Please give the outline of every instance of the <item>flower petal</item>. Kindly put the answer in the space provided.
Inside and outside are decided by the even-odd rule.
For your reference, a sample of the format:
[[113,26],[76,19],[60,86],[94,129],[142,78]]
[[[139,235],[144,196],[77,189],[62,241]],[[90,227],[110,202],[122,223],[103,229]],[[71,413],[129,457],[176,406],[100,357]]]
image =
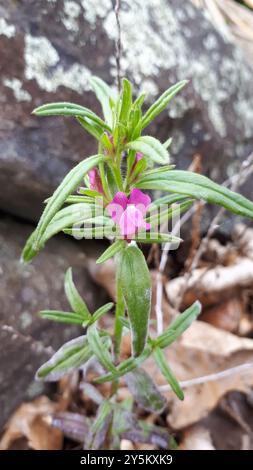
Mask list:
[[119,223],[121,217],[123,213],[127,206],[128,200],[126,195],[122,192],[117,192],[114,197],[112,201],[107,206],[107,210],[110,216],[111,216],[115,223]]
[[114,197],[112,201],[112,203],[120,205],[124,210],[126,209],[128,201],[128,199],[125,193],[123,192],[117,192]]
[[120,219],[119,224],[120,228],[120,232],[123,236],[127,236],[134,235],[138,229],[142,227],[146,228],[146,224],[143,218],[143,216],[142,212],[137,209],[134,205],[128,205],[126,209],[123,213]]
[[140,190],[136,188],[134,188],[131,192],[129,199],[129,204],[134,204],[140,211],[144,216],[147,210],[147,209],[151,202],[151,198]]

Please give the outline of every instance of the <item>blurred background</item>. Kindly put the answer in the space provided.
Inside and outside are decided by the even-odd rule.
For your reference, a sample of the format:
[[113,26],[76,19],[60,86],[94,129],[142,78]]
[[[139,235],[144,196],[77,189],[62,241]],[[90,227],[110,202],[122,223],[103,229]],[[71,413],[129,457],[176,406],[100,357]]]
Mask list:
[[[89,86],[89,78],[93,73],[115,87],[116,74],[115,51],[116,27],[112,0],[0,0],[0,307],[0,430],[6,424],[16,407],[46,393],[42,385],[33,380],[35,370],[62,343],[77,334],[77,328],[51,324],[35,315],[41,309],[64,309],[66,305],[63,290],[64,271],[71,265],[77,285],[92,310],[112,296],[113,269],[111,265],[102,273],[96,271],[93,260],[101,251],[104,242],[75,242],[64,236],[55,237],[29,267],[19,264],[20,254],[27,237],[34,227],[41,213],[44,199],[48,197],[69,170],[82,159],[96,152],[96,143],[74,120],[65,118],[39,118],[30,114],[34,108],[47,102],[60,101],[76,102],[102,113]],[[122,0],[120,16],[122,31],[122,73],[133,82],[136,91],[145,90],[148,94],[146,106],[172,84],[187,77],[189,84],[171,104],[169,110],[158,117],[148,132],[163,140],[172,137],[171,159],[180,168],[189,168],[207,175],[216,181],[234,183],[233,175],[240,175],[236,185],[244,195],[253,200],[252,168],[253,130],[253,1],[217,0]],[[204,306],[204,314],[193,331],[170,353],[177,374],[182,381],[237,367],[225,378],[190,386],[182,404],[168,394],[170,406],[163,422],[176,436],[182,448],[252,448],[252,426],[253,344],[252,290],[253,272],[253,232],[248,222],[228,215],[223,216],[196,266],[192,266],[193,257],[217,210],[199,206],[184,229],[185,244],[178,253],[168,257],[165,270],[163,308],[168,322],[173,314],[182,279],[186,271],[195,268],[198,283],[187,287],[180,303],[182,309],[199,296]],[[148,254],[155,283],[157,253]],[[8,448],[14,439],[12,433],[2,446]],[[34,441],[31,448],[40,448],[43,444]]]

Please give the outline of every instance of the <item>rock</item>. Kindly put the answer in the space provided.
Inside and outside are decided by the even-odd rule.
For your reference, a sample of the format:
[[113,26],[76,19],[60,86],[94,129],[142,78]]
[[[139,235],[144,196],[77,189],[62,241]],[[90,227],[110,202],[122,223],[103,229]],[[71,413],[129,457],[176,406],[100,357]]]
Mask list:
[[39,342],[34,341],[31,337],[26,337],[16,333],[16,331],[6,325],[0,321],[1,360],[0,387],[0,400],[1,411],[0,420],[0,432],[12,412],[24,399],[32,398],[38,394],[43,390],[43,384],[34,381],[34,372],[39,366],[49,358],[52,353],[51,347],[46,348]]
[[51,309],[70,310],[63,290],[64,272],[69,266],[73,266],[73,277],[80,293],[87,302],[92,312],[106,301],[106,297],[102,290],[92,282],[85,267],[86,261],[86,251],[94,254],[100,248],[89,241],[76,243],[66,237],[57,237],[49,242],[41,255],[36,258],[32,264],[28,265],[20,264],[19,260],[22,247],[32,227],[12,220],[6,217],[1,219],[0,224],[0,284],[1,326],[0,331],[1,353],[0,387],[1,405],[0,429],[14,407],[27,397],[41,389],[34,380],[34,372],[52,352],[52,348],[57,349],[61,344],[75,336],[80,335],[79,327],[60,324],[41,319],[37,314],[40,309]]
[[[35,106],[49,101],[62,100],[77,102],[89,106],[99,113],[99,107],[89,89],[88,79],[91,74],[97,74],[110,83],[114,82],[115,73],[114,42],[116,31],[111,0],[57,0],[16,2],[6,0],[0,8],[1,79],[0,84],[0,182],[2,190],[0,194],[0,208],[29,220],[36,220],[41,212],[42,200],[48,196],[71,167],[81,159],[96,151],[95,143],[72,119],[52,118],[37,118],[29,114]],[[164,112],[148,131],[165,140],[169,134],[173,136],[172,156],[180,167],[187,168],[195,153],[201,153],[205,173],[217,180],[222,181],[239,167],[252,148],[253,136],[253,94],[252,71],[244,59],[240,49],[222,37],[203,13],[195,8],[190,1],[180,2],[173,0],[134,0],[122,2],[121,17],[124,56],[122,62],[123,73],[134,81],[136,89],[145,88],[149,93],[149,100],[153,100],[156,96],[178,80],[188,78],[190,82],[183,92],[175,99],[168,112]],[[253,197],[249,183],[245,189],[247,196]]]

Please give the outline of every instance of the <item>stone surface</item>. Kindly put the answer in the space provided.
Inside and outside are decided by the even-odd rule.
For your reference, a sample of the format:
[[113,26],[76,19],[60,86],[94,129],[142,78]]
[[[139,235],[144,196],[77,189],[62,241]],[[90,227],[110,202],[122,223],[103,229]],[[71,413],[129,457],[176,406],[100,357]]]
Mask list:
[[[71,119],[53,118],[37,118],[29,114],[35,106],[49,101],[68,100],[90,106],[99,112],[99,108],[89,88],[88,78],[92,74],[97,74],[110,83],[114,81],[115,72],[114,43],[116,32],[111,0],[22,0],[18,2],[7,0],[0,5],[0,105],[0,208],[31,220],[37,219],[41,210],[42,201],[53,189],[71,167],[81,159],[96,150],[94,141]],[[202,12],[194,8],[190,1],[180,2],[173,0],[127,0],[122,3],[121,17],[124,52],[122,63],[123,73],[133,80],[137,89],[142,88],[148,90],[150,101],[176,80],[187,78],[191,81],[186,89],[175,99],[168,112],[164,112],[149,131],[165,140],[170,133],[173,137],[172,156],[180,167],[187,167],[196,151],[202,155],[205,172],[213,178],[221,181],[237,169],[241,161],[251,150],[253,139],[253,93],[252,70],[245,61],[240,49],[222,38]],[[246,194],[253,196],[251,185],[247,184]]]
[[29,390],[37,391],[37,386],[33,379],[36,370],[50,352],[50,348],[56,349],[64,342],[81,333],[79,327],[60,324],[41,319],[37,314],[39,310],[46,309],[70,309],[63,290],[64,273],[68,267],[72,265],[74,281],[92,312],[106,301],[106,295],[90,278],[85,266],[87,262],[86,254],[97,256],[99,251],[99,245],[95,245],[90,241],[75,243],[66,237],[57,237],[49,242],[43,252],[29,265],[20,264],[19,260],[22,247],[32,227],[3,216],[0,221],[0,320],[3,328],[0,332],[0,355],[1,359],[0,374],[0,393],[1,401],[0,428],[11,410],[21,401],[30,394]]

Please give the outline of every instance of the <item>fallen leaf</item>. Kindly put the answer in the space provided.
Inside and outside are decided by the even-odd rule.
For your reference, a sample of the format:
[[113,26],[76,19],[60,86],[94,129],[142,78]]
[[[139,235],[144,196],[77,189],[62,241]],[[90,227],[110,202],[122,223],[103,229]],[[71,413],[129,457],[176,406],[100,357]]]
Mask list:
[[[216,373],[246,363],[253,363],[253,339],[241,338],[200,321],[195,321],[187,331],[182,335],[181,339],[170,346],[166,351],[168,362],[173,372],[179,381],[186,381]],[[203,379],[203,383],[185,387],[185,400],[181,401],[170,391],[163,391],[167,398],[170,411],[167,417],[168,424],[174,429],[181,429],[194,423],[207,416],[227,392],[235,390],[246,392],[253,384],[252,369],[248,368],[240,372],[236,372],[220,379],[209,381]],[[143,364],[143,368],[152,376],[154,381],[160,386],[166,384],[165,380],[158,370],[151,357]]]
[[63,440],[62,433],[57,429],[52,429],[50,425],[47,421],[48,416],[52,415],[58,408],[57,404],[51,401],[46,396],[42,396],[29,403],[24,403],[16,410],[6,425],[6,430],[0,442],[0,450],[8,450],[14,442],[23,437],[27,439],[29,448],[36,450],[58,450],[62,449],[62,444]]
[[179,447],[182,450],[215,450],[209,430],[204,427],[200,425],[196,425],[188,428],[184,430],[182,440]]
[[195,269],[192,273],[190,278],[183,276],[178,277],[169,281],[166,285],[166,292],[169,300],[172,305],[175,305],[181,291],[186,289],[182,303],[182,308],[191,304],[196,300],[198,300],[205,306],[209,306],[214,305],[223,300],[231,298],[231,295],[236,296],[236,292],[239,296],[242,288],[252,288],[253,282],[253,260],[244,257],[242,258],[238,258],[234,264],[229,266],[217,266],[213,269],[201,268]]
[[231,298],[212,307],[205,309],[203,313],[200,318],[201,320],[206,322],[218,328],[231,332],[238,332],[240,324],[241,319],[244,313],[244,305],[241,299],[235,297],[231,297]]

